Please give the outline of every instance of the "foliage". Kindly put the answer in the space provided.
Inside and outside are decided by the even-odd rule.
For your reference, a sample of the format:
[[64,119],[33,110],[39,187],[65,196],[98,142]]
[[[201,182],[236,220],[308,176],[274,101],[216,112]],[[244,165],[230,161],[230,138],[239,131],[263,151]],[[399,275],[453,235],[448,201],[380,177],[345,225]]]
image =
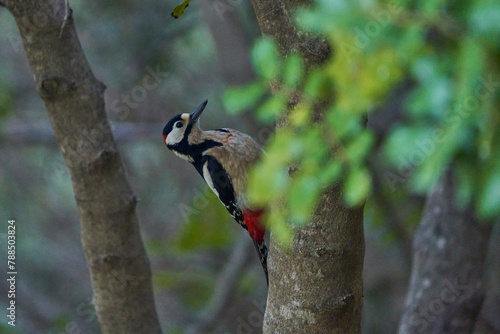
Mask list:
[[11,110],[13,101],[15,96],[14,92],[11,89],[6,83],[1,75],[0,76],[0,119],[4,118],[9,115],[9,111]]
[[180,271],[172,270],[161,270],[153,276],[153,281],[154,285],[166,290],[169,289],[177,289],[185,292],[180,296],[181,298],[182,305],[190,309],[198,309],[207,303],[211,295],[216,278],[216,276],[208,274],[203,268],[199,269],[190,268],[187,270]]
[[[236,225],[216,196],[207,186],[204,191],[199,193],[192,199],[192,203],[179,205],[179,209],[182,211],[184,218],[178,231],[168,244],[163,238],[149,240],[146,244],[147,251],[150,256],[164,257],[168,254],[173,254],[185,260],[198,254],[219,254],[228,249],[237,238],[237,234],[242,232],[240,227]],[[181,270],[173,268],[163,269],[154,273],[153,278],[154,285],[166,290],[184,291],[179,297],[183,306],[190,309],[198,309],[205,306],[211,296],[216,279],[216,272],[201,265],[195,266],[191,265]]]
[[[228,224],[233,224],[231,217],[227,215],[227,211],[224,206],[220,205],[218,198],[212,193],[210,189],[204,188],[206,197],[204,199],[207,204],[203,206],[203,210],[198,210],[194,208],[188,207],[185,221],[180,230],[173,240],[174,251],[181,253],[211,250],[224,250],[236,237],[233,229],[228,229]],[[210,222],[210,226],[207,227],[207,222]]]
[[176,19],[183,15],[186,8],[189,6],[190,0],[184,0],[182,3],[174,7],[174,8],[171,14]]
[[[315,8],[299,11],[297,20],[302,28],[325,36],[334,51],[332,57],[322,67],[305,70],[303,60],[295,54],[281,58],[273,41],[265,38],[257,42],[251,55],[259,80],[247,86],[230,89],[225,94],[226,109],[237,112],[255,107],[258,119],[269,123],[277,119],[283,124],[266,148],[268,154],[253,170],[249,178],[249,198],[254,205],[266,205],[271,207],[268,220],[285,241],[290,234],[290,226],[306,224],[323,190],[342,179],[346,203],[354,207],[363,203],[372,190],[373,176],[367,164],[368,159],[382,159],[388,169],[382,181],[394,190],[396,186],[404,185],[413,193],[421,194],[429,191],[447,166],[452,164],[456,167],[457,199],[459,205],[473,204],[481,218],[491,218],[500,214],[500,186],[499,79],[500,4],[492,0],[452,2],[442,1],[367,1],[317,0]],[[387,135],[381,141],[383,157],[376,156],[375,135],[365,124],[366,115],[385,106],[392,91],[406,83],[411,83],[402,112],[402,121],[391,125]],[[290,178],[288,172],[291,165],[297,172]],[[269,85],[273,87],[272,95],[267,92]]]

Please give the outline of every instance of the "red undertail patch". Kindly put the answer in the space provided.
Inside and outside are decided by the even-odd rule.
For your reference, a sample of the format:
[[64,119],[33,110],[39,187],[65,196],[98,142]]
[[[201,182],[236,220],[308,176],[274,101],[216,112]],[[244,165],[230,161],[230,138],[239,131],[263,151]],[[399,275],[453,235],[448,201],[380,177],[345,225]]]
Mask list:
[[251,238],[259,243],[263,241],[265,234],[265,230],[262,224],[261,219],[264,212],[263,209],[254,210],[248,209],[243,210],[243,219],[247,227],[249,234]]

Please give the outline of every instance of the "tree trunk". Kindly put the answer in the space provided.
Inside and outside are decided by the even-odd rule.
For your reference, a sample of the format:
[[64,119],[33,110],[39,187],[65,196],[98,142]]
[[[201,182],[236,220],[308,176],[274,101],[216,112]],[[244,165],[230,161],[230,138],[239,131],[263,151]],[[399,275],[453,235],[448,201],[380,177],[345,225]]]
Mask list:
[[257,19],[263,35],[272,37],[278,44],[282,55],[286,55],[292,52],[297,52],[301,54],[305,61],[308,67],[321,64],[329,58],[330,54],[330,50],[328,45],[324,39],[307,34],[299,31],[294,22],[294,9],[300,6],[306,6],[312,2],[309,0],[280,0],[274,1],[256,0],[252,0]]
[[454,205],[455,195],[452,172],[446,171],[433,193],[428,197],[422,220],[413,242],[413,265],[406,305],[399,329],[400,334],[417,333],[471,333],[484,299],[483,271],[492,225],[480,223],[474,216],[471,210],[458,208]]
[[105,86],[95,78],[83,53],[76,33],[68,3],[62,0],[52,0],[34,1],[0,0],[0,5],[6,6],[14,16],[21,35],[37,91],[41,97],[47,110],[54,133],[70,173],[74,195],[81,221],[81,232],[84,251],[89,265],[94,293],[93,301],[103,333],[161,333],[154,303],[150,267],[140,236],[137,216],[135,210],[137,201],[128,182],[124,166],[115,144],[106,115],[103,94]]
[[[336,186],[324,192],[317,209],[311,221],[306,227],[296,230],[291,249],[284,249],[272,239],[269,254],[269,291],[264,323],[264,333],[360,333],[363,290],[362,275],[364,254],[363,207],[349,208],[344,204],[340,187]],[[274,38],[278,43],[281,53],[285,56],[291,52],[298,52],[303,56],[308,67],[322,64],[330,55],[330,49],[323,39],[310,36],[296,29],[293,19],[293,10],[299,5],[307,5],[311,1],[299,0],[282,0],[278,1],[252,0],[262,33]]]

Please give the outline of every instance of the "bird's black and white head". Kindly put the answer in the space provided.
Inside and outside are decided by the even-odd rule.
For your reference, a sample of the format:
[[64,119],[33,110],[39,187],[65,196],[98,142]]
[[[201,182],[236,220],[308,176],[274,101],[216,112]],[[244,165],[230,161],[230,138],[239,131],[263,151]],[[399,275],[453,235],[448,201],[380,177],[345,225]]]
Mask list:
[[206,99],[205,101],[198,106],[193,112],[180,114],[172,118],[165,126],[163,130],[163,135],[164,141],[167,146],[171,150],[185,142],[187,143],[189,137],[194,128],[197,128],[197,122],[208,102]]

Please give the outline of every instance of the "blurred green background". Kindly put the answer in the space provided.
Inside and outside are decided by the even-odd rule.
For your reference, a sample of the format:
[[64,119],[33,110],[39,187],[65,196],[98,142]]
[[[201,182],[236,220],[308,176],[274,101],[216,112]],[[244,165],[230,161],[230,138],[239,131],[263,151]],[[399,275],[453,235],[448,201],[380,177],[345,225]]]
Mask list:
[[[167,119],[179,113],[192,111],[204,98],[210,101],[201,123],[204,129],[230,127],[250,134],[263,146],[270,140],[269,159],[256,169],[270,180],[261,187],[254,181],[252,196],[272,204],[286,192],[293,223],[304,224],[321,189],[341,177],[346,178],[346,200],[353,205],[368,197],[365,212],[366,249],[363,333],[395,333],[403,307],[410,271],[412,235],[421,217],[425,196],[444,167],[452,161],[459,166],[459,204],[472,205],[482,217],[497,223],[500,206],[500,182],[499,97],[500,7],[496,1],[465,1],[460,3],[441,1],[317,1],[317,8],[299,14],[303,28],[321,33],[335,49],[334,56],[324,67],[305,76],[300,58],[291,57],[283,63],[276,59],[275,46],[262,39],[251,4],[245,1],[194,1],[178,21],[169,16],[176,2],[70,1],[81,44],[97,78],[105,83],[108,116],[136,195],[143,239],[152,264],[156,304],[165,333],[260,333],[266,294],[265,281],[249,238],[234,222],[192,167],[168,151],[162,142],[161,131]],[[0,206],[3,220],[17,219],[18,273],[18,314],[16,330],[20,333],[99,333],[98,324],[92,308],[90,280],[80,243],[79,225],[68,172],[52,135],[45,109],[36,93],[15,22],[7,10],[0,10]],[[481,315],[500,329],[500,230],[496,224],[487,263],[488,296]],[[494,77],[490,94],[464,116],[457,127],[448,127],[447,115],[456,111],[489,74]],[[273,139],[274,123],[294,90],[303,92],[305,98],[288,119],[291,128]],[[326,130],[336,134],[333,144],[325,141],[323,134],[308,126],[314,102],[327,100]],[[292,162],[302,166],[294,184],[282,181],[282,167]],[[436,127],[444,130],[447,139],[427,152],[426,141]],[[289,230],[280,212],[272,212],[276,229],[284,241]],[[345,154],[329,158],[328,145],[347,147]],[[280,81],[282,89],[272,97],[269,93],[269,80]],[[412,152],[426,152],[422,163],[407,162]],[[361,126],[365,112],[369,112],[367,129]],[[0,234],[2,249],[6,243],[6,228]],[[152,89],[146,89],[145,81],[157,83]],[[6,291],[6,284],[0,280],[0,291]],[[9,332],[2,321],[0,332]],[[2,297],[0,308],[6,307]]]

